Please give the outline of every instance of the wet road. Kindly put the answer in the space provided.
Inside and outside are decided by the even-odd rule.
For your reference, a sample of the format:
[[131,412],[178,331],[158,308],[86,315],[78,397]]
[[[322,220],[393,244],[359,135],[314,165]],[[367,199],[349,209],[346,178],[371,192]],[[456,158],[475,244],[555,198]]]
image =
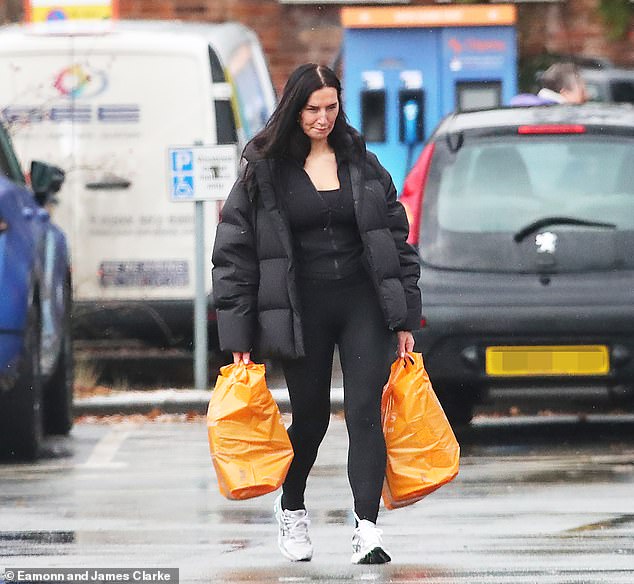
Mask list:
[[208,457],[205,422],[137,421],[105,424],[79,423],[69,438],[50,442],[48,456],[36,464],[0,465],[0,567],[96,567],[111,568],[152,567],[179,568],[181,582],[229,583],[375,582],[380,583],[471,584],[524,583],[555,584],[634,583],[634,416],[589,417],[582,423],[577,416],[545,418],[479,418],[472,429],[460,436],[463,452],[461,472],[455,481],[410,508],[381,512],[380,523],[394,563],[384,566],[350,566],[351,504],[345,470],[346,446],[345,427],[340,417],[334,416],[309,484],[307,502],[313,521],[311,532],[316,551],[312,563],[290,564],[279,555],[271,509],[275,494],[237,503],[220,497]]

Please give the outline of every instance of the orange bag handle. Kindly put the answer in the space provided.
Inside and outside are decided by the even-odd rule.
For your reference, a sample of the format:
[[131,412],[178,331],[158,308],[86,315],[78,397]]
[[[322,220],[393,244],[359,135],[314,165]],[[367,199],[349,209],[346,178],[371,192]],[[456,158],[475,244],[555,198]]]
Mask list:
[[225,371],[229,370],[229,376],[239,381],[244,381],[244,377],[249,370],[253,370],[262,367],[262,365],[250,360],[246,365],[242,360],[237,363],[231,363],[221,368],[221,373],[223,369]]
[[404,357],[402,359],[404,362],[404,367],[406,368],[409,363],[410,366],[414,366],[416,362],[412,354],[410,353],[406,353]]
[[415,366],[416,362],[416,361],[414,357],[411,353],[406,353],[403,357],[399,357],[398,359],[398,363],[400,367],[400,368],[404,369]]

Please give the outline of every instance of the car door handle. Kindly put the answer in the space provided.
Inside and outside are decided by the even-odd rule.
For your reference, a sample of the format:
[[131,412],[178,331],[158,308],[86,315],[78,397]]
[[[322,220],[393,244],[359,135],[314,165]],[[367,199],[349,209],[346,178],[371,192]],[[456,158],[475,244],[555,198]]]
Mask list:
[[129,188],[131,185],[131,181],[120,177],[109,177],[99,180],[86,183],[85,187],[90,190],[123,190]]

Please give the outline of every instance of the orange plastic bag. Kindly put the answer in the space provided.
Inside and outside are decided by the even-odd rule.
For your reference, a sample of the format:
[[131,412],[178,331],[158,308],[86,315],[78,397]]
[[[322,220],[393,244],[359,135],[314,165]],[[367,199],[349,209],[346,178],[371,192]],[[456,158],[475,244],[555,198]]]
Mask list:
[[453,431],[433,390],[420,353],[412,353],[403,358],[399,358],[392,364],[390,376],[382,397],[382,421],[387,450],[386,474],[382,495],[385,507],[391,509],[413,504],[456,477],[459,470],[460,448]]
[[222,367],[210,400],[207,415],[208,438],[211,455],[221,494],[230,499],[245,499],[266,494],[280,488],[293,457],[292,447],[277,405],[266,385],[264,364],[250,363],[246,365],[241,363]]

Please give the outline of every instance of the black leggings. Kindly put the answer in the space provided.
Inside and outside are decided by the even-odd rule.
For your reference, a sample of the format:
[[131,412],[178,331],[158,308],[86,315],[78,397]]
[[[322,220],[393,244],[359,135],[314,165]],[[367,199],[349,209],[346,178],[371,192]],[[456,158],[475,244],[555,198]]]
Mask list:
[[388,378],[390,364],[396,348],[394,334],[386,326],[373,285],[367,278],[356,278],[352,281],[316,281],[299,280],[306,357],[300,359],[283,361],[282,365],[288,388],[292,411],[292,424],[288,430],[295,454],[283,486],[282,508],[293,510],[304,508],[304,494],[308,475],[314,463],[330,420],[330,392],[334,347],[338,345],[343,375],[344,395],[344,410],[349,439],[348,462],[348,476],[354,500],[354,510],[359,518],[376,522],[386,464],[386,449],[380,421],[380,404],[382,389]]

